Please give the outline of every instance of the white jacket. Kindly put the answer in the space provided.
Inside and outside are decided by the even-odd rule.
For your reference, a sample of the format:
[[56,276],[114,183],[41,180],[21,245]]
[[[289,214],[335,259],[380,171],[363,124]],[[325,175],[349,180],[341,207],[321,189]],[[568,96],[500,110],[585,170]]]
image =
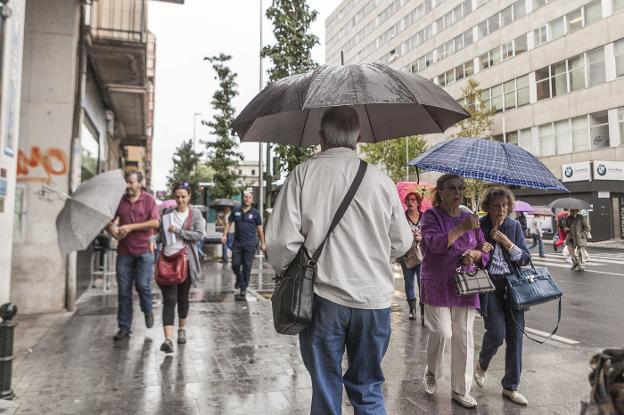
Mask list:
[[[348,307],[367,309],[389,308],[395,285],[391,265],[393,259],[403,255],[411,246],[413,237],[394,184],[389,177],[374,166],[369,164],[359,189],[342,219],[328,240],[319,260],[315,291],[320,297]],[[296,167],[284,183],[267,224],[266,236],[268,249],[268,259],[277,274],[283,273],[294,258],[303,242],[311,256],[321,243],[340,204],[347,192],[358,170],[359,160],[355,151],[345,148],[334,148],[325,151]]]

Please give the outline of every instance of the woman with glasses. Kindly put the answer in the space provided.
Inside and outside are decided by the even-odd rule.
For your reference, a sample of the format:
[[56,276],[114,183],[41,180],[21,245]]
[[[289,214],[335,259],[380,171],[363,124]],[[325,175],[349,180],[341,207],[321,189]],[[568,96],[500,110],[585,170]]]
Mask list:
[[489,256],[487,247],[478,217],[460,207],[464,199],[465,184],[461,177],[451,174],[445,174],[440,177],[434,190],[434,206],[422,214],[423,260],[421,271],[421,285],[422,301],[425,305],[425,324],[429,330],[427,349],[427,362],[423,382],[425,392],[429,394],[435,393],[438,379],[442,377],[445,348],[450,342],[451,348],[451,398],[462,406],[468,408],[477,407],[477,402],[470,394],[474,365],[474,352],[473,329],[475,310],[479,305],[478,295],[459,296],[456,291],[454,281],[457,268],[461,266],[467,270],[474,269],[475,264],[482,266],[487,263]]
[[[411,192],[406,195],[404,200],[407,207],[405,213],[414,238],[412,246],[408,254],[400,259],[400,263],[404,277],[405,289],[409,310],[409,320],[415,320],[416,316],[416,310],[415,305],[416,299],[414,282],[416,278],[420,299],[420,270],[421,266],[420,261],[416,255],[409,254],[421,250],[420,245],[422,239],[421,232],[421,225],[420,221],[421,211],[422,196],[415,192]],[[423,318],[422,313],[423,305],[421,300],[421,319]]]
[[163,246],[161,255],[170,259],[184,250],[188,259],[187,274],[181,283],[174,285],[159,285],[163,299],[163,311],[162,315],[165,340],[161,346],[161,351],[168,353],[173,353],[173,336],[176,305],[178,313],[178,331],[177,344],[186,344],[186,321],[189,309],[189,297],[191,285],[195,286],[201,274],[200,261],[196,242],[204,238],[203,218],[200,210],[189,206],[191,194],[189,182],[182,182],[175,185],[173,189],[176,207],[164,210],[160,227],[160,236]]

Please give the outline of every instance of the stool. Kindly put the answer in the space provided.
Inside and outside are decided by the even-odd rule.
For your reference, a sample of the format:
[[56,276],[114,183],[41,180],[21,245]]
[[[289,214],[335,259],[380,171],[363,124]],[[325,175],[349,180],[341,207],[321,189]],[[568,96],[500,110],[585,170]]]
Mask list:
[[90,272],[91,271],[90,285],[92,288],[96,288],[95,281],[95,277],[101,277],[103,281],[103,285],[102,285],[104,293],[106,293],[110,287],[115,281],[116,275],[116,258],[117,254],[115,249],[95,246],[91,256]]

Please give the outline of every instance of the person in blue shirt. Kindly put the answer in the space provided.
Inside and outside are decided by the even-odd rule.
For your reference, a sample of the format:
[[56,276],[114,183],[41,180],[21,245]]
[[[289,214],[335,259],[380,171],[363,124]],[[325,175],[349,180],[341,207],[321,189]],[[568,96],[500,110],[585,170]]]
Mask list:
[[259,238],[262,251],[266,251],[266,242],[262,225],[262,219],[259,211],[252,207],[253,197],[250,193],[243,194],[243,204],[239,207],[233,208],[223,233],[222,241],[223,245],[227,243],[227,236],[233,223],[235,224],[234,239],[232,245],[232,269],[236,276],[235,288],[240,289],[240,296],[245,297],[249,281],[252,264]]

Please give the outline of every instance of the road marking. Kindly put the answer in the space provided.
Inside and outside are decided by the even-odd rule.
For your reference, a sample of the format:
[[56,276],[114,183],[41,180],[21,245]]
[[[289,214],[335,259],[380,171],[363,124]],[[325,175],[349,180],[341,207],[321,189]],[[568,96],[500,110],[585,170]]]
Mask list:
[[[548,268],[550,267],[559,268],[563,268],[571,271],[569,264],[556,264],[544,262],[537,261],[533,261],[535,265],[544,267]],[[619,276],[624,277],[624,273],[619,273],[603,271],[593,270],[587,268],[583,271],[573,271],[576,273],[594,273],[615,276]]]
[[[572,345],[580,344],[580,342],[575,340],[555,335],[553,335],[549,340],[560,342],[565,344]],[[525,331],[529,333],[543,338],[544,339],[549,336],[550,333],[527,327],[525,327]]]

